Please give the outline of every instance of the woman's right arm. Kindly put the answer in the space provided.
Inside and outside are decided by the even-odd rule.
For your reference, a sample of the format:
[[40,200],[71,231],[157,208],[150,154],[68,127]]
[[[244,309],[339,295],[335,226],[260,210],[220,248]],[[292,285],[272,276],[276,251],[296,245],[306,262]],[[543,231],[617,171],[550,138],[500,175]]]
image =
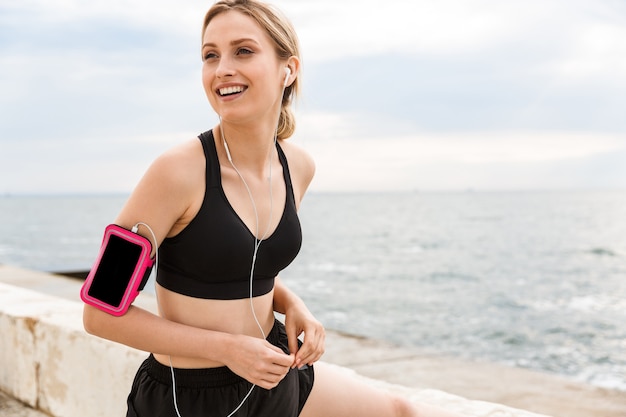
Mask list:
[[[195,214],[193,210],[197,203],[198,198],[202,198],[205,164],[200,142],[196,139],[182,144],[166,152],[154,161],[139,182],[115,220],[115,224],[130,229],[137,223],[146,223],[150,229],[140,226],[138,232],[147,238],[153,243],[155,250],[168,235],[178,233]],[[210,355],[212,360],[221,360],[220,347],[228,345],[228,335],[196,329],[169,321],[142,309],[132,306],[125,315],[118,317],[112,316],[89,305],[85,305],[83,317],[84,327],[89,333],[145,351],[170,355],[205,358]]]
[[274,388],[283,379],[294,363],[294,355],[287,355],[278,348],[263,339],[244,335],[238,335],[198,328],[170,321],[138,307],[132,305],[125,315],[118,317],[110,315],[89,305],[85,305],[83,316],[85,329],[88,333],[141,350],[165,355],[203,358],[222,363],[235,373],[252,383],[266,389]]
[[233,335],[225,333],[196,328],[167,320],[136,306],[131,306],[125,315],[118,317],[113,316],[90,305],[84,305],[83,318],[85,330],[90,334],[148,352],[176,356],[203,358],[221,362],[225,361],[226,357],[234,342]]
[[[116,317],[86,304],[83,311],[84,328],[88,333],[144,351],[174,356],[203,358],[223,363],[236,373],[253,383],[268,389],[276,385],[289,369],[294,360],[264,340],[242,335],[235,335],[198,328],[171,321],[132,305],[124,316]],[[139,232],[152,241],[157,240],[155,248],[168,236],[178,234],[195,215],[204,196],[205,162],[200,142],[196,139],[173,149],[155,160],[137,186],[115,220],[115,224],[129,229],[138,223],[148,224],[155,236],[144,227],[139,227]]]

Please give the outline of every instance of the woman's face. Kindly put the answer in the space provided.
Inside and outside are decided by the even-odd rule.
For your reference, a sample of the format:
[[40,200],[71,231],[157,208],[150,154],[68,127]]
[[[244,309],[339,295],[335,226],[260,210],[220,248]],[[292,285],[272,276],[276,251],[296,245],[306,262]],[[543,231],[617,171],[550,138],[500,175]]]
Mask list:
[[284,81],[286,63],[279,61],[272,41],[265,31],[250,17],[236,11],[229,11],[216,16],[211,20],[204,33],[202,51],[203,62],[202,78],[204,89],[212,107],[223,120],[235,123],[255,122],[263,119],[270,120],[277,119],[282,93],[282,85]]

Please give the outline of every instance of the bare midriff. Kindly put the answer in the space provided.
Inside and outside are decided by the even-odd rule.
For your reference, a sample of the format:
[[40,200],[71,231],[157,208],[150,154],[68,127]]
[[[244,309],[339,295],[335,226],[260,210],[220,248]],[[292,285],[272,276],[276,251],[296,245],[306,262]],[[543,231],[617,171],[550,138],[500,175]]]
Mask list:
[[[231,300],[218,300],[195,298],[175,293],[157,285],[156,289],[159,303],[159,314],[168,320],[197,328],[232,334],[240,334],[260,338],[264,337],[253,315],[250,298]],[[273,305],[273,290],[268,293],[254,298],[252,302],[256,315],[265,335],[269,334],[274,324]],[[203,358],[171,356],[172,365],[177,368],[212,368],[226,366],[220,361]],[[170,356],[161,354],[154,354],[156,360],[165,365],[170,366]],[[207,350],[212,349],[209,344]]]

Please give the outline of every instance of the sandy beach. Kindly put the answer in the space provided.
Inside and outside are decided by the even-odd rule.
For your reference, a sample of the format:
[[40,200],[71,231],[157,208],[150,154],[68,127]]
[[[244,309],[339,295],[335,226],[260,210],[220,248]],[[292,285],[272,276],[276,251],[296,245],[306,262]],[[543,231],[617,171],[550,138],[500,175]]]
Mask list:
[[[399,347],[379,341],[327,330],[327,352],[322,360],[349,368],[364,376],[414,389],[435,389],[469,399],[497,403],[555,417],[626,417],[626,392],[604,389],[572,381],[558,376],[485,362],[463,360],[410,348]],[[0,265],[0,282],[30,289],[76,301],[81,281],[23,269]],[[146,308],[154,308],[154,298],[142,294],[136,301]],[[5,409],[0,408],[4,415]]]

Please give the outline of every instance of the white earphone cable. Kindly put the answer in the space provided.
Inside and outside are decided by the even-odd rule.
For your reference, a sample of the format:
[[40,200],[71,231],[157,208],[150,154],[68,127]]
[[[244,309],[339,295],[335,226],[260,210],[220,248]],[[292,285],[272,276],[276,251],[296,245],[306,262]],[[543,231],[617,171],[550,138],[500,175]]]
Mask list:
[[[254,238],[254,246],[249,281],[249,296],[251,311],[254,319],[264,339],[268,338],[259,321],[254,307],[253,296],[253,287],[254,273],[258,251],[261,244],[268,236],[272,224],[273,214],[272,157],[275,148],[277,150],[277,143],[278,125],[274,134],[273,147],[269,154],[269,186],[270,206],[268,223],[263,235],[259,238],[259,219],[257,207],[250,188],[241,173],[233,162],[225,136],[221,116],[220,119],[220,129],[221,137],[229,162],[243,183],[249,196],[254,211],[256,224]],[[177,417],[182,417],[179,410],[176,392],[176,385],[174,368],[172,362],[171,356],[169,356],[169,360],[172,382],[173,401],[175,410]],[[158,271],[158,243],[155,234],[148,224],[139,221],[132,229],[136,233],[139,225],[145,226],[149,231],[154,241],[155,247],[155,277]],[[241,402],[227,417],[231,417],[240,409],[250,396],[257,385],[253,384]],[[290,71],[286,71],[286,75],[283,87],[283,94],[286,87]],[[157,289],[155,284],[155,294],[159,311],[161,307],[159,302]]]
[[[145,226],[151,234],[155,246],[155,262],[154,266],[155,276],[158,271],[158,243],[155,234],[150,226],[142,221],[133,226],[132,231],[136,234],[139,226]],[[172,380],[172,386],[173,404],[177,417],[181,417],[178,405],[176,390],[175,374],[171,356],[168,355],[170,368],[170,372]],[[250,389],[241,402],[227,417],[231,417],[240,409],[251,394],[256,385],[253,384]],[[157,302],[157,307],[160,312],[160,305],[158,297],[158,292],[155,285],[155,295]],[[259,246],[255,244],[255,253]],[[264,334],[262,327],[259,325],[262,333]]]

